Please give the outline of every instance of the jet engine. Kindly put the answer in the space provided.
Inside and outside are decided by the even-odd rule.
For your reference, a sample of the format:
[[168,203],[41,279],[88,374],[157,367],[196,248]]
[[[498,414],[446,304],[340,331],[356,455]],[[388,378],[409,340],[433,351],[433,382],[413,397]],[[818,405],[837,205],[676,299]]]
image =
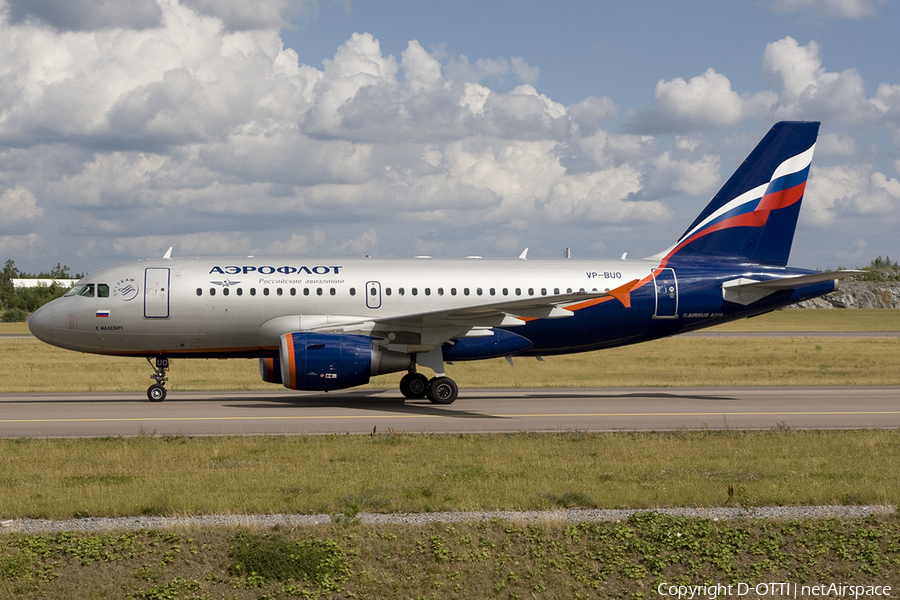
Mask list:
[[409,354],[383,350],[373,345],[371,339],[366,336],[345,334],[327,334],[300,332],[284,334],[280,339],[280,355],[276,363],[268,363],[264,366],[263,361],[276,359],[261,359],[260,364],[262,378],[267,381],[266,374],[272,375],[273,365],[280,362],[281,383],[287,388],[299,390],[334,390],[362,385],[368,382],[371,376],[406,370],[411,366],[412,361]]
[[280,359],[276,357],[274,358],[263,358],[259,359],[260,375],[263,381],[269,383],[278,384],[282,383]]

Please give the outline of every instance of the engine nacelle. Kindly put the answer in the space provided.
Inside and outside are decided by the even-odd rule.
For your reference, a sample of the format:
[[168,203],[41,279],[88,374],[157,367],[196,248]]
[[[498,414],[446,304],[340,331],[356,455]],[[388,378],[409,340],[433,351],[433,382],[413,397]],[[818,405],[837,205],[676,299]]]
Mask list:
[[[300,332],[281,335],[280,341],[280,368],[281,382],[287,388],[299,390],[333,390],[363,385],[374,375],[405,370],[411,366],[411,358],[409,354],[384,351],[374,346],[368,336],[341,334],[325,334]],[[264,367],[261,359],[261,372],[265,381]]]
[[281,384],[282,380],[280,359],[276,357],[277,358],[263,358],[259,359],[260,375],[263,381],[275,384]]
[[531,341],[520,335],[501,329],[491,329],[493,335],[473,337],[466,337],[458,339],[453,345],[445,344],[442,349],[443,358],[447,361],[454,361],[475,360],[500,357],[511,355],[530,349],[534,345]]

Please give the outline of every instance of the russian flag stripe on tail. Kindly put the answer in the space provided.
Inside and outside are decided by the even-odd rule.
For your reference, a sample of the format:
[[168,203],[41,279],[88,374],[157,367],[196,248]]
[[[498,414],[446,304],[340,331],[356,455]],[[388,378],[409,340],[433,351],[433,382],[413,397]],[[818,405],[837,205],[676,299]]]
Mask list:
[[805,189],[819,126],[819,122],[780,122],[774,126],[673,247],[657,256],[662,266],[672,261],[709,262],[734,262],[785,266],[788,260],[801,202]]

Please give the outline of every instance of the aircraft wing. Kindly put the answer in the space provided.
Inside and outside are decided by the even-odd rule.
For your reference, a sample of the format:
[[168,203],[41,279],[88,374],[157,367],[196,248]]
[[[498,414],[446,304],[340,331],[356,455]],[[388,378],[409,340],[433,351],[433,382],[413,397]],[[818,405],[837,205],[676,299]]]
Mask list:
[[724,300],[744,305],[749,304],[778,291],[796,289],[802,286],[843,278],[848,276],[866,272],[858,270],[840,270],[762,281],[745,278],[736,279],[722,283]]
[[529,320],[541,318],[561,318],[573,316],[572,310],[590,305],[609,297],[617,299],[630,307],[630,290],[639,280],[634,280],[617,289],[606,292],[576,292],[549,296],[533,297],[409,314],[331,324],[316,327],[311,331],[341,333],[361,333],[383,340],[383,344],[389,349],[410,352],[425,352],[455,338],[485,336],[492,335],[491,327],[511,327],[523,325]]

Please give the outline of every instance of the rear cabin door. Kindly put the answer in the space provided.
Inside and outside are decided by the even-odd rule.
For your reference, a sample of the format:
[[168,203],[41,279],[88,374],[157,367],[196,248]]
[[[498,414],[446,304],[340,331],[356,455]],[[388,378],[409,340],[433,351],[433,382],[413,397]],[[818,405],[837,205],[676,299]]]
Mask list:
[[144,287],[145,291],[144,304],[144,318],[169,318],[170,268],[146,268]]
[[673,319],[678,317],[678,288],[677,281],[674,270],[670,268],[656,269],[653,272],[656,294],[656,310],[653,318],[664,318]]

